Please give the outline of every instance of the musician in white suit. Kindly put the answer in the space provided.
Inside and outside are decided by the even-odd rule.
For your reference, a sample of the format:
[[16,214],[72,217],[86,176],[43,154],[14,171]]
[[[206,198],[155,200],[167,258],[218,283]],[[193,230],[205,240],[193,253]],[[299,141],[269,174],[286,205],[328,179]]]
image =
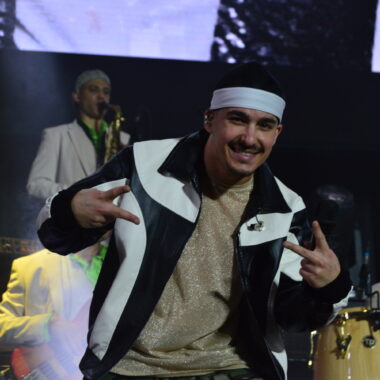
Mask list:
[[[27,188],[29,194],[43,200],[94,172],[96,168],[104,164],[105,140],[108,130],[108,125],[104,120],[105,110],[98,105],[110,102],[111,84],[109,77],[102,70],[87,70],[80,74],[76,81],[73,99],[77,106],[78,110],[76,119],[70,123],[44,129],[40,146],[36,157],[32,165],[28,179]],[[120,139],[123,146],[128,144],[130,136],[126,132],[121,132]]]
[[[3,295],[0,305],[0,351],[8,351],[19,348],[22,355],[31,358],[29,363],[36,363],[47,360],[54,364],[59,369],[74,379],[81,379],[82,377],[78,370],[79,361],[85,351],[89,309],[93,291],[104,259],[106,248],[98,243],[76,253],[66,256],[61,256],[44,249],[28,256],[23,257],[13,260],[10,279],[6,291]],[[21,369],[14,367],[14,372]],[[49,378],[57,378],[52,374]]]

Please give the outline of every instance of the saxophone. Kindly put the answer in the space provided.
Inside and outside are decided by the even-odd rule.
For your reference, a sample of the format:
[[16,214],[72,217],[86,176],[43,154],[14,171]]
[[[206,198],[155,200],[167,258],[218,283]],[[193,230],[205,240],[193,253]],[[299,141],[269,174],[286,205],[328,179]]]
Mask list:
[[121,125],[125,120],[122,114],[121,108],[119,105],[107,104],[102,104],[102,108],[103,107],[109,110],[113,111],[114,115],[113,119],[110,124],[107,132],[105,144],[105,148],[104,163],[108,162],[110,158],[118,152],[122,147],[121,140],[120,142]]

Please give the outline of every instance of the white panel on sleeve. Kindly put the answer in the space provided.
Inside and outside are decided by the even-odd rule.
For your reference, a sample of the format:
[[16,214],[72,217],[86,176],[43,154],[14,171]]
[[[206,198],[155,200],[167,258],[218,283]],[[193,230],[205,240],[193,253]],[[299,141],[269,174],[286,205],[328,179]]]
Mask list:
[[107,297],[96,319],[90,339],[89,346],[96,356],[101,360],[105,354],[125,306],[128,301],[140,269],[146,247],[146,230],[142,212],[134,195],[130,192],[125,194],[121,197],[120,207],[138,216],[141,224],[137,225],[133,223],[122,219],[117,219],[115,225],[115,236],[117,249],[121,263],[119,270],[108,293]]

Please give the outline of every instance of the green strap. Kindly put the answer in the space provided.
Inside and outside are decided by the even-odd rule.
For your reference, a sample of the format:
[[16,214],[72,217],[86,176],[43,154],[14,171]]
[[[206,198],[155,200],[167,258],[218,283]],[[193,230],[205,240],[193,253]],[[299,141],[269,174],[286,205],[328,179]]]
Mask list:
[[108,247],[104,246],[101,246],[100,253],[92,259],[90,263],[87,262],[87,261],[80,258],[75,255],[71,255],[72,260],[73,260],[79,264],[83,269],[87,277],[93,285],[95,285],[97,281]]

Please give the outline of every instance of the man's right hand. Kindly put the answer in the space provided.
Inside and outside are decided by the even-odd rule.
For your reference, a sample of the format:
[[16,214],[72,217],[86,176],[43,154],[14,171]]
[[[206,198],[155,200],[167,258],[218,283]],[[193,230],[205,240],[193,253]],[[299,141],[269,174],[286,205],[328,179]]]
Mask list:
[[130,186],[124,185],[105,191],[101,191],[94,189],[84,189],[78,192],[73,198],[71,202],[72,211],[78,223],[84,228],[96,228],[103,227],[112,222],[117,218],[124,219],[136,224],[140,223],[139,217],[113,204],[114,199],[119,196],[130,191]]

